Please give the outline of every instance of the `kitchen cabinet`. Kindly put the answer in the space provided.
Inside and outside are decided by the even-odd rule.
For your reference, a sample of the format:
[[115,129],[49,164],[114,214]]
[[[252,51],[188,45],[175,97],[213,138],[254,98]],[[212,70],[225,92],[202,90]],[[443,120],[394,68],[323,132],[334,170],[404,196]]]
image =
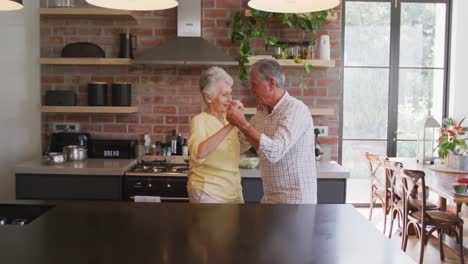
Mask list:
[[[317,181],[317,202],[320,204],[342,204],[346,203],[346,179],[322,179],[318,178]],[[242,183],[244,199],[245,203],[259,203],[263,195],[262,178],[242,178]]]
[[122,201],[122,176],[118,175],[114,176],[106,175],[72,175],[50,174],[20,174],[16,173],[16,199],[56,200],[105,200]]

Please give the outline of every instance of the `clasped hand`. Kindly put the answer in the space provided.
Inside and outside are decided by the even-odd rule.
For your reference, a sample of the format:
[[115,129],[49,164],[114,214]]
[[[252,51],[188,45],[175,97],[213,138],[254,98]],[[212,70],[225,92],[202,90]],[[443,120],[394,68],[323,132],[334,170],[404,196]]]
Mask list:
[[229,122],[233,125],[237,127],[242,127],[249,123],[248,122],[245,118],[244,114],[244,110],[245,110],[243,105],[240,101],[236,100],[233,100],[227,112],[227,116],[226,117]]

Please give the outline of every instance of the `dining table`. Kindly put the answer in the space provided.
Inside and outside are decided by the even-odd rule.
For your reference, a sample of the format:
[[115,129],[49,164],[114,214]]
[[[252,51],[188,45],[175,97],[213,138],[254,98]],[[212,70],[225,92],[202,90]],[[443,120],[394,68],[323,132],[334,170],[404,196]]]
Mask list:
[[444,169],[444,166],[439,166],[421,163],[417,162],[417,160],[413,158],[391,158],[391,160],[402,162],[404,169],[420,170],[425,172],[425,184],[428,189],[439,196],[439,209],[443,211],[447,211],[447,201],[453,202],[456,206],[456,214],[460,213],[463,203],[468,203],[468,196],[456,194],[453,188],[453,184],[458,183],[460,178],[464,178],[468,179],[468,173],[454,172],[457,170]]

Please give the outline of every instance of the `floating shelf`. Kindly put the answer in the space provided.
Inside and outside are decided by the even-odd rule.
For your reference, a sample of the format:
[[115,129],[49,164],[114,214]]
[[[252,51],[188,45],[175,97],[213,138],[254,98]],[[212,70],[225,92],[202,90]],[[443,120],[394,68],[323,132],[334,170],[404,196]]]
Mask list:
[[[317,60],[313,59],[315,60],[307,60],[306,63],[312,65],[317,68],[331,68],[335,67],[335,61],[333,60]],[[301,68],[305,67],[303,62],[299,63],[297,63],[292,59],[276,59],[276,60],[281,66],[288,67],[296,67]],[[256,62],[264,58],[261,58],[249,57],[249,63],[246,65],[251,65]]]
[[138,106],[121,107],[107,106],[100,107],[102,106],[41,106],[41,112],[46,113],[115,113],[119,114],[136,113],[138,112]]
[[[329,12],[329,13],[326,19],[326,22],[333,22],[337,20],[338,18],[337,12]],[[248,16],[252,16],[251,9],[247,9],[249,10],[244,10],[244,15],[248,17]]]
[[108,9],[102,8],[40,8],[40,15],[48,17],[64,17],[69,18],[73,17],[78,18],[88,17],[93,18],[127,18],[136,19],[134,15],[131,11],[119,10]]
[[47,65],[130,65],[132,64],[132,60],[128,58],[40,58],[40,64]]
[[[311,115],[317,116],[320,115],[335,115],[335,111],[334,109],[326,108],[310,108],[310,111]],[[254,115],[256,112],[256,108],[245,108],[245,109],[244,113],[247,115]]]

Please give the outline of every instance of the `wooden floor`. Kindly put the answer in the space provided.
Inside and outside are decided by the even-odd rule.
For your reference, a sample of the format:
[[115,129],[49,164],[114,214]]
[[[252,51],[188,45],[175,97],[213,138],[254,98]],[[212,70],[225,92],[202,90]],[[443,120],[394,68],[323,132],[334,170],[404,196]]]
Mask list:
[[[444,247],[445,261],[440,261],[439,246],[438,240],[432,237],[429,242],[425,250],[424,263],[431,264],[441,263],[448,264],[454,263],[458,264],[460,263],[459,258],[454,252],[453,250],[448,248],[449,247]],[[416,264],[419,259],[419,255],[420,245],[418,239],[414,236],[410,236],[406,253],[416,261]],[[381,208],[377,208],[373,210],[372,224],[381,231],[383,230],[383,213]],[[468,209],[465,207],[462,213],[464,220],[464,244],[466,248],[468,241]],[[401,237],[395,232],[394,232],[391,239],[392,243],[394,243],[396,247],[400,247],[401,241]],[[369,212],[369,208],[355,208],[368,220]],[[465,263],[468,263],[468,256],[465,256]],[[397,229],[397,222],[395,222],[394,230]],[[388,226],[389,222],[387,222],[387,237],[389,228]]]

